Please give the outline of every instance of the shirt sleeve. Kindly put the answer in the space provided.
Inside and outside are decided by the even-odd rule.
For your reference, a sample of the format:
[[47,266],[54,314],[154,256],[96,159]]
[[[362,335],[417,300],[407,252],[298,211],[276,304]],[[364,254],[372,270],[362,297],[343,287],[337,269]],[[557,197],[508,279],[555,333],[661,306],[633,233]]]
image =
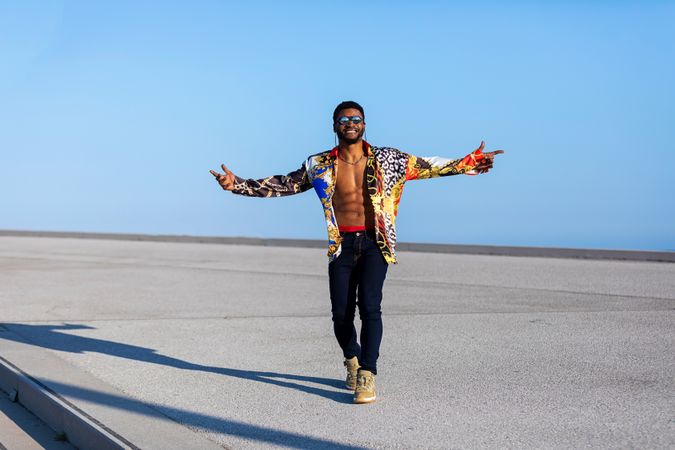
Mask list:
[[475,150],[463,158],[457,159],[449,159],[436,156],[430,157],[424,157],[409,155],[406,170],[406,180],[423,179],[464,174],[476,174],[470,172],[485,158],[481,150]]
[[307,175],[306,163],[302,163],[304,164],[298,169],[285,175],[275,175],[259,179],[245,179],[235,176],[235,183],[232,192],[236,194],[255,197],[276,197],[292,195],[306,191],[312,187]]

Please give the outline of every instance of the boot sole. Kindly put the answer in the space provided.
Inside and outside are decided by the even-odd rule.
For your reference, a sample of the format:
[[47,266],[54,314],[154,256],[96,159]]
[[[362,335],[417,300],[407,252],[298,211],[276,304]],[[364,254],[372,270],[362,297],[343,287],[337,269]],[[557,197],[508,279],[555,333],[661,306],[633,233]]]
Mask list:
[[356,399],[358,398],[354,398],[353,403],[358,404],[365,404],[375,402],[376,398],[375,394],[371,397],[363,398]]

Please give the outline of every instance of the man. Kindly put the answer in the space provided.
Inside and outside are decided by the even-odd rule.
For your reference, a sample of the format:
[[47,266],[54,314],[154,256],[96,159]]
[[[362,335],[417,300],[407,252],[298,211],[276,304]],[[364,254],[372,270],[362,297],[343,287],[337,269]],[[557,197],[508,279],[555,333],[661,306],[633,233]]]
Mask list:
[[[299,169],[284,176],[278,175],[256,180],[237,177],[222,164],[223,174],[210,170],[222,188],[237,194],[260,197],[275,197],[296,194],[314,188],[322,204],[327,225],[329,244],[329,285],[335,335],[342,350],[347,371],[346,386],[354,392],[354,403],[369,403],[376,399],[375,378],[382,334],[381,306],[383,285],[389,263],[396,263],[395,248],[396,240],[395,221],[404,184],[408,180],[463,174],[485,173],[492,167],[495,154],[504,153],[500,151],[483,153],[484,144],[462,159],[426,158],[410,155],[393,148],[372,146],[363,139],[366,126],[364,110],[357,102],[347,101],[339,104],[333,114],[333,129],[339,142],[334,149],[310,156]],[[362,323],[359,346],[354,322],[355,312],[357,305]]]

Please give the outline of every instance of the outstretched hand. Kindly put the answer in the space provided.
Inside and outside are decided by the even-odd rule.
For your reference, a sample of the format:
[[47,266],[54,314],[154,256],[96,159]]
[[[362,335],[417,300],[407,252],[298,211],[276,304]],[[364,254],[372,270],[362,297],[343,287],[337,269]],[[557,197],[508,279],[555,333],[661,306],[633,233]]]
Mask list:
[[230,191],[234,189],[235,175],[223,164],[220,165],[224,173],[222,174],[217,172],[213,170],[210,170],[210,173],[214,176],[216,180],[219,184],[224,190],[228,190]]
[[[494,159],[496,155],[506,153],[502,150],[498,150],[491,152],[483,152],[484,159],[474,168],[475,172],[479,174],[482,173],[487,173],[492,167],[493,169]],[[485,145],[482,140],[478,150],[482,151]]]

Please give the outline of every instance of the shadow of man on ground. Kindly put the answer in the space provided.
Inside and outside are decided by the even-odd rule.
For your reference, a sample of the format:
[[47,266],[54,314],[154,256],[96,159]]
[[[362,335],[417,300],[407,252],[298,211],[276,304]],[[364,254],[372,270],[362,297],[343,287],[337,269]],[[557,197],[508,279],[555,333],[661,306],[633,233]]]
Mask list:
[[157,353],[153,349],[127,344],[69,334],[61,331],[92,329],[96,327],[80,324],[66,324],[60,325],[44,324],[38,325],[14,323],[0,323],[0,331],[4,328],[13,333],[0,333],[0,338],[16,340],[15,335],[19,336],[23,342],[45,348],[59,351],[75,353],[95,352],[122,358],[187,370],[207,372],[259,382],[296,390],[306,393],[320,396],[341,403],[352,403],[352,393],[347,391],[342,392],[304,385],[296,382],[304,382],[328,386],[332,388],[345,388],[342,380],[273,372],[248,370],[202,365],[193,363]]

